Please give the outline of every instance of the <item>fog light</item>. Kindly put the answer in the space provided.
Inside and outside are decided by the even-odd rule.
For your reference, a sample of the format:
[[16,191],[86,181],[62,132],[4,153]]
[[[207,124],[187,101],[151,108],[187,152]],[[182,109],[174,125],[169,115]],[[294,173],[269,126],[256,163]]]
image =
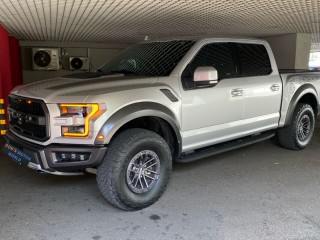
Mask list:
[[61,160],[66,161],[70,159],[70,155],[67,153],[61,153],[60,156]]
[[77,159],[77,154],[75,153],[71,153],[70,156],[70,160],[72,161],[76,161]]
[[56,152],[55,155],[54,162],[74,162],[85,161],[89,160],[89,159],[91,155],[90,153],[86,153],[80,152],[82,153],[76,152]]

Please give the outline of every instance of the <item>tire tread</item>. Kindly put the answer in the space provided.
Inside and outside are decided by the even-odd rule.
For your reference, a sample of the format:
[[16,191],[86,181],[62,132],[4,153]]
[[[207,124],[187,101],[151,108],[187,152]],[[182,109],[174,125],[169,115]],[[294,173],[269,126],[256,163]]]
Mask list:
[[302,103],[298,103],[296,108],[293,114],[293,117],[289,126],[279,129],[278,134],[277,132],[278,143],[284,148],[292,150],[300,150],[306,147],[310,144],[311,141],[308,142],[307,145],[303,146],[299,145],[296,139],[296,129],[297,123],[301,114],[307,109],[311,110],[313,113],[313,110],[311,106],[307,104]]
[[[97,173],[97,181],[98,187],[102,193],[105,198],[111,203],[117,207],[121,209],[129,211],[138,210],[146,207],[152,204],[160,198],[164,191],[168,182],[168,179],[163,185],[157,195],[153,200],[148,202],[144,204],[133,204],[128,202],[123,195],[123,193],[117,191],[116,187],[117,185],[116,177],[118,172],[121,171],[122,163],[123,162],[119,160],[126,156],[128,147],[133,144],[142,139],[146,139],[150,138],[155,139],[162,145],[163,149],[170,152],[170,150],[167,144],[161,136],[151,131],[143,129],[133,128],[122,132],[109,144],[108,151],[102,163],[98,168]],[[170,166],[170,173],[171,171],[171,164]]]

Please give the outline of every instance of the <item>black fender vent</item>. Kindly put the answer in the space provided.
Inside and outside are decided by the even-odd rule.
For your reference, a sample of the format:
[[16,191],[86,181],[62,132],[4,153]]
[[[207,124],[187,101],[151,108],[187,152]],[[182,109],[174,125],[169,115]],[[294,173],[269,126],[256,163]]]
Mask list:
[[169,89],[160,89],[161,92],[165,95],[173,102],[177,102],[178,100],[174,95]]

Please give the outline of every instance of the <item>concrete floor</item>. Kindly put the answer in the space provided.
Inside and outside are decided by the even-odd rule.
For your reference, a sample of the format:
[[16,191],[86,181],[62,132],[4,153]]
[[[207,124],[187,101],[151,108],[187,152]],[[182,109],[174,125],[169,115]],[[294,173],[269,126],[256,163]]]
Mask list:
[[247,147],[189,164],[175,164],[170,184],[163,197],[154,205],[144,210],[136,212],[125,212],[117,209],[104,200],[97,189],[94,175],[78,177],[60,177],[40,174],[16,164],[0,154],[0,239],[60,239],[106,239],[110,240],[143,239],[211,239],[227,240],[274,239],[307,240],[320,239],[320,130],[318,126],[311,145],[308,149],[298,152],[283,149],[275,145],[269,140]]

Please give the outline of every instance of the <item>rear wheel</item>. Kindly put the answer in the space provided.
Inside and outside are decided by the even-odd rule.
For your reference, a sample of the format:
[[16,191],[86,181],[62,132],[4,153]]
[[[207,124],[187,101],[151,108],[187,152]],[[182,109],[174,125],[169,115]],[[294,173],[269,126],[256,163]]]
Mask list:
[[172,156],[168,144],[157,134],[148,130],[142,129],[128,129],[119,134],[110,144],[106,155],[102,163],[97,170],[97,181],[100,191],[107,200],[114,205],[124,210],[138,210],[149,206],[159,199],[165,189],[169,179],[172,167]]
[[308,146],[311,141],[312,136],[314,131],[315,121],[315,116],[313,110],[311,106],[307,104],[299,103],[294,111],[292,119],[290,125],[286,127],[279,130],[277,135],[279,143],[282,147],[289,149],[295,150],[299,150],[303,149]]

